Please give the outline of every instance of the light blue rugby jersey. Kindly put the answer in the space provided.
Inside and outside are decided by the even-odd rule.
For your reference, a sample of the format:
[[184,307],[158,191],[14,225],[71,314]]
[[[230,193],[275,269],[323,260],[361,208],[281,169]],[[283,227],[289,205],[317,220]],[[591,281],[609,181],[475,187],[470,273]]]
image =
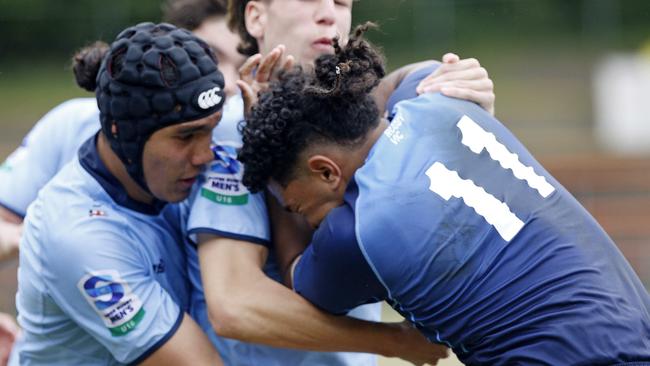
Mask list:
[[[394,121],[372,148],[364,165],[356,172],[345,196],[345,204],[330,212],[295,269],[294,282],[297,291],[317,305],[336,313],[367,300],[385,299],[433,341],[450,346],[465,364],[477,365],[650,365],[650,298],[639,279],[615,245],[585,209],[545,171],[506,128],[474,104],[436,95],[428,95],[398,104]],[[342,218],[354,218],[354,224],[338,225]]]
[[107,170],[99,158],[95,145],[95,138],[91,138],[80,148],[79,155],[40,191],[37,200],[28,208],[21,246],[18,278],[19,286],[16,303],[23,332],[12,353],[11,365],[116,365],[138,363],[160,347],[178,329],[184,313],[189,311],[190,288],[186,267],[184,222],[187,214],[187,206],[183,204],[161,204],[147,205],[130,200],[121,186]]
[[[271,278],[280,281],[279,271],[273,257],[273,252],[270,242],[270,227],[263,193],[251,194],[241,182],[242,174],[241,164],[236,160],[236,151],[242,144],[237,126],[243,118],[243,102],[240,96],[231,97],[224,108],[223,117],[214,131],[213,137],[215,158],[202,175],[191,196],[190,201],[191,210],[188,225],[190,236],[194,242],[196,233],[210,233],[267,246],[270,250],[269,258],[264,270]],[[217,347],[226,365],[237,366],[287,366],[335,366],[339,365],[358,366],[376,365],[376,356],[362,353],[331,353],[311,352],[271,347],[217,337],[209,321],[200,277],[198,256],[195,247],[191,246],[188,250],[189,277],[192,283],[192,315],[209,335],[210,339]],[[364,319],[379,321],[381,314],[380,304],[371,304],[353,310],[349,315]]]
[[40,119],[27,135],[21,144],[6,160],[0,167],[0,205],[24,218],[28,205],[35,200],[38,192],[62,167],[73,159],[82,143],[100,129],[99,114],[95,98],[78,98],[64,102],[53,109]]

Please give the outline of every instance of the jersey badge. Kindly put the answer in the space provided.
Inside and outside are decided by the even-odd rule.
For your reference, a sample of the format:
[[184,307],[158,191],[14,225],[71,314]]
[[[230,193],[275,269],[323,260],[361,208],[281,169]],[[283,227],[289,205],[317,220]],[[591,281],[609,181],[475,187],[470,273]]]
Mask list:
[[118,272],[114,270],[106,270],[91,273],[83,276],[78,283],[78,288],[88,302],[98,314],[112,335],[116,337],[125,335],[135,329],[144,317],[145,313],[141,300],[130,288],[126,282],[122,280]]
[[88,213],[89,217],[102,217],[107,216],[107,212],[106,211],[102,209],[102,205],[96,203],[89,209]]
[[211,147],[214,154],[214,159],[204,174],[206,175],[200,193],[202,197],[219,204],[228,205],[244,205],[248,203],[249,192],[242,183],[243,170],[242,165],[237,159],[237,150],[235,146],[231,146],[224,144],[220,144]]
[[402,127],[404,120],[401,114],[397,114],[392,121],[388,128],[384,131],[384,135],[394,144],[397,145],[406,137],[400,129]]

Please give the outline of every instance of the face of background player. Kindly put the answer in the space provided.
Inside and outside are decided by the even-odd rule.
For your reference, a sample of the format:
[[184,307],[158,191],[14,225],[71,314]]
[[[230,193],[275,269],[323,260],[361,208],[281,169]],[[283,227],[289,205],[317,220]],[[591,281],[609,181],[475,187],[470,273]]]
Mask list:
[[158,199],[168,202],[178,202],[187,198],[194,183],[203,166],[213,159],[213,154],[210,148],[212,131],[222,117],[222,110],[210,116],[201,119],[170,126],[159,130],[152,134],[145,144],[143,154],[143,168],[145,180],[150,191]]
[[303,65],[312,64],[317,57],[323,54],[334,52],[330,39],[337,35],[341,37],[341,43],[345,43],[351,28],[351,14],[353,0],[271,0],[269,1],[253,1],[249,3],[260,8],[260,16],[247,23],[247,27],[251,35],[257,39],[260,52],[266,54],[279,44],[286,45],[286,55],[293,55]]
[[242,65],[246,58],[237,51],[236,47],[240,40],[238,35],[230,31],[227,25],[225,17],[214,17],[206,19],[198,28],[192,30],[194,34],[206,42],[213,50],[217,57],[219,70],[224,74],[225,84],[224,91],[228,97],[236,93],[237,89],[235,82],[239,79],[238,69]]

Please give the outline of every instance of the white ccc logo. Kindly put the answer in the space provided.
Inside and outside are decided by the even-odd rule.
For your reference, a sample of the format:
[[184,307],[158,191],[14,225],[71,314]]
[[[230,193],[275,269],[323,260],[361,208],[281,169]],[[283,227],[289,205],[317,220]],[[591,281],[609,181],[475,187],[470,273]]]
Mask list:
[[198,105],[203,109],[207,109],[219,104],[223,98],[218,94],[222,89],[218,86],[201,93],[198,98]]

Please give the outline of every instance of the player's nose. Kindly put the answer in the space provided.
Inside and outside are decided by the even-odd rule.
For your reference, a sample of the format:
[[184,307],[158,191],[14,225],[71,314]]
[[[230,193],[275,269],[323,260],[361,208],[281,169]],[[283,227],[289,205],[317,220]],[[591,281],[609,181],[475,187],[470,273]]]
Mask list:
[[335,0],[321,0],[315,14],[316,22],[319,24],[327,25],[331,25],[336,22],[335,11]]

